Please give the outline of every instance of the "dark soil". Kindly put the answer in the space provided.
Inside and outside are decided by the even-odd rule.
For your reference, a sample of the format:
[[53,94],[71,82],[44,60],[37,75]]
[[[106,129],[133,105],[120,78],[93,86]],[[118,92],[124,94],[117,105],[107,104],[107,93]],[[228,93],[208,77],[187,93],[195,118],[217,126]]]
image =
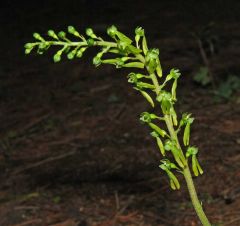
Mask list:
[[136,26],[144,26],[151,47],[160,47],[161,62],[166,74],[172,67],[181,69],[182,75],[179,87],[178,113],[192,112],[195,119],[192,131],[192,143],[200,148],[199,158],[204,170],[204,175],[194,180],[206,212],[212,222],[220,226],[240,226],[240,137],[240,102],[239,91],[228,101],[215,102],[211,87],[203,87],[193,82],[193,75],[203,63],[197,44],[191,33],[196,32],[210,22],[215,22],[214,34],[218,37],[218,53],[210,58],[211,66],[218,83],[231,74],[240,75],[240,1],[234,1],[141,1],[83,1],[46,1],[31,2],[13,1],[3,3],[0,16],[1,25],[0,108],[0,226],[7,226],[131,226],[200,226],[191,204],[185,183],[181,178],[181,191],[172,191],[164,174],[158,167],[161,157],[147,128],[138,122],[140,112],[151,110],[146,102],[126,81],[127,70],[117,70],[109,65],[95,69],[91,62],[94,51],[86,54],[83,59],[70,62],[65,60],[58,64],[53,63],[51,58],[53,51],[43,56],[32,55],[25,58],[23,47],[25,42],[32,40],[32,32],[46,33],[48,29],[66,29],[66,25],[74,25],[81,30],[89,26],[94,28],[98,33],[103,34],[109,25],[114,24],[130,36]]

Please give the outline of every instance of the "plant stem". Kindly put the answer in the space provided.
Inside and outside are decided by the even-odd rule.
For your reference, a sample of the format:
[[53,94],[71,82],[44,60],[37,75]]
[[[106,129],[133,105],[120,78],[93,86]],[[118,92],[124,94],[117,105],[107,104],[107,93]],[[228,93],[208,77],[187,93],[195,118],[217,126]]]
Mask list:
[[[197,194],[193,181],[192,177],[187,161],[185,162],[185,166],[183,169],[183,174],[185,179],[192,203],[197,215],[199,218],[203,226],[211,226],[211,225],[203,210],[202,206],[198,198]],[[181,151],[181,154],[184,156],[183,152],[180,145],[177,134],[174,128],[171,117],[171,116],[167,114],[163,116],[170,135],[172,139],[176,141],[178,147]],[[155,91],[157,95],[160,91],[160,89],[158,81],[156,76],[154,73],[150,75],[152,80],[155,87]]]
[[[186,161],[186,165],[184,169],[183,168],[183,173],[185,180],[187,184],[188,189],[193,206],[203,226],[211,226],[211,225],[203,210],[202,206],[198,198],[197,193],[195,188],[190,170],[187,162]],[[166,124],[168,128],[170,135],[172,138],[172,139],[176,140],[178,146],[181,150],[181,148],[179,144],[178,138],[173,126],[170,118],[169,115],[166,115],[165,118]]]
[[187,184],[188,189],[191,199],[193,206],[203,226],[211,226],[211,225],[206,215],[203,210],[202,206],[198,198],[197,194],[193,181],[192,176],[190,172],[189,168],[188,166],[183,169],[183,174]]

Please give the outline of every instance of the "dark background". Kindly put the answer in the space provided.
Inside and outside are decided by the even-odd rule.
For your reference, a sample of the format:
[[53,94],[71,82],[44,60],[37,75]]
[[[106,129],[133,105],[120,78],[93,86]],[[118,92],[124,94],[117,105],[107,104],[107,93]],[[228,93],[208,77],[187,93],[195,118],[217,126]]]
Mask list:
[[46,34],[49,29],[66,30],[68,25],[73,25],[83,34],[86,27],[90,27],[107,39],[106,28],[114,23],[124,33],[133,37],[135,27],[142,26],[145,30],[150,47],[160,48],[160,58],[165,75],[172,67],[181,69],[182,75],[179,85],[177,109],[179,113],[192,112],[195,118],[192,134],[192,143],[200,148],[199,158],[206,174],[194,180],[208,216],[215,225],[235,226],[239,225],[240,197],[239,182],[240,106],[239,91],[235,91],[229,99],[216,100],[211,85],[202,86],[193,81],[193,77],[204,63],[196,40],[191,34],[200,32],[210,23],[214,24],[211,32],[216,38],[214,45],[216,52],[208,58],[217,84],[222,84],[231,74],[239,77],[240,71],[240,1],[166,1],[111,1],[107,0],[97,1],[52,1],[4,1],[1,5],[0,20],[1,42],[0,66],[0,226],[44,225],[61,226],[91,225],[99,226],[122,225],[162,226],[179,225],[193,226],[200,225],[191,206],[185,184],[181,178],[181,191],[171,191],[166,177],[158,167],[161,158],[147,128],[139,123],[139,113],[150,109],[144,99],[133,90],[126,80],[127,70],[118,70],[110,66],[94,67],[91,62],[96,51],[90,50],[82,59],[70,61],[64,60],[54,65],[52,58],[56,50],[51,50],[42,56],[38,56],[34,53],[28,56],[24,54],[24,43],[33,41],[32,32]]

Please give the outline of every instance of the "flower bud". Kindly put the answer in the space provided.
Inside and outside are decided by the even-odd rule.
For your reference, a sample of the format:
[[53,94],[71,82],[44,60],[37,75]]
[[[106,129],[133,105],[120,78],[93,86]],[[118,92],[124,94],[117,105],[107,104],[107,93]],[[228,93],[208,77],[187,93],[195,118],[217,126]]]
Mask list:
[[87,28],[86,31],[86,35],[87,35],[92,38],[97,38],[97,37],[94,33],[92,29],[93,28]]
[[81,50],[81,49],[77,51],[76,56],[77,58],[81,58],[83,54]]
[[151,122],[151,118],[149,113],[147,112],[143,112],[140,116],[140,121],[146,123],[150,123]]
[[62,52],[60,49],[54,56],[53,59],[55,63],[60,61],[61,60],[61,56]]
[[68,31],[70,34],[74,34],[76,31],[76,29],[72,26],[68,26]]
[[28,48],[26,49],[25,50],[25,54],[30,54],[30,53],[32,49],[33,48]]
[[144,29],[141,27],[137,27],[135,30],[135,34],[139,36],[143,36],[144,34]]
[[52,30],[48,30],[48,35],[53,38],[55,39],[59,39],[58,38],[54,31]]
[[74,54],[71,52],[70,51],[67,55],[67,57],[70,61],[71,60],[74,58]]
[[32,43],[26,43],[24,46],[25,49],[32,49],[34,46],[34,44]]
[[87,42],[88,46],[93,46],[95,42],[92,38],[88,39]]
[[128,45],[128,43],[121,41],[118,43],[118,48],[122,51],[124,51]]
[[160,136],[159,135],[156,131],[152,131],[150,134],[151,136],[156,138]]
[[165,150],[170,151],[172,148],[172,141],[168,139],[167,141],[166,139],[164,146]]
[[92,36],[93,33],[94,35],[92,28],[88,28],[86,29],[86,33],[88,36]]
[[67,58],[70,60],[71,60],[75,57],[77,50],[78,49],[75,49],[73,50],[67,54]]
[[157,60],[159,55],[159,50],[157,49],[152,49],[148,51],[146,57],[146,61],[148,62],[152,60]]
[[161,102],[165,100],[168,100],[170,103],[172,98],[171,93],[165,91],[161,91],[161,93],[157,96],[156,100],[159,102]]
[[77,58],[81,58],[83,54],[83,52],[88,48],[84,47],[82,48],[81,49],[77,51],[76,56]]
[[79,37],[80,37],[80,35],[78,31],[76,31],[76,29],[72,26],[68,26],[68,32],[73,35]]
[[179,70],[180,69],[171,69],[170,72],[171,77],[175,79],[178,79],[181,74]]
[[138,79],[135,73],[133,73],[133,72],[129,74],[128,77],[128,82],[131,83],[137,83]]
[[66,38],[66,33],[63,31],[61,31],[58,33],[58,37],[63,39]]
[[100,65],[101,63],[101,58],[100,58],[97,56],[96,55],[93,59],[93,63],[96,67]]
[[39,35],[41,34],[38,33],[33,33],[33,37],[38,40],[43,41],[45,40]]
[[107,29],[107,33],[110,37],[114,37],[116,35],[117,29],[113,24],[112,26]]
[[192,155],[196,155],[198,152],[198,148],[194,147],[195,146],[192,146],[188,147],[188,148],[186,152],[186,156],[187,158],[191,156]]

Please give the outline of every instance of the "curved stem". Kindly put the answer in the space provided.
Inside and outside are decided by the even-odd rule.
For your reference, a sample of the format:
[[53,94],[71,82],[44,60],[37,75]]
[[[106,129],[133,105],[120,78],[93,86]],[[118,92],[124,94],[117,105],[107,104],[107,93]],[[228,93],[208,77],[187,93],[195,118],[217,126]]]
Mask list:
[[[197,215],[199,218],[203,226],[211,226],[211,225],[203,210],[202,206],[198,198],[197,194],[193,181],[192,177],[187,161],[185,162],[185,166],[183,169],[183,173],[185,180],[187,184],[188,189],[192,203]],[[170,115],[164,115],[164,119],[170,135],[172,139],[176,141],[178,147],[181,151],[181,153],[183,156],[185,158],[179,142],[178,137],[173,125],[172,120]],[[155,87],[155,91],[157,95],[160,91],[160,87],[156,76],[153,72],[153,74],[150,74],[150,76]]]
[[[185,180],[187,184],[188,189],[192,203],[197,215],[199,218],[203,226],[211,226],[211,225],[203,210],[202,206],[198,198],[198,196],[195,188],[190,170],[187,161],[184,170],[183,168],[183,173]],[[172,139],[176,140],[177,144],[179,147],[181,151],[183,151],[182,150],[179,143],[177,135],[174,129],[170,120],[170,118],[167,114],[165,117],[165,120],[170,134],[172,138]]]

